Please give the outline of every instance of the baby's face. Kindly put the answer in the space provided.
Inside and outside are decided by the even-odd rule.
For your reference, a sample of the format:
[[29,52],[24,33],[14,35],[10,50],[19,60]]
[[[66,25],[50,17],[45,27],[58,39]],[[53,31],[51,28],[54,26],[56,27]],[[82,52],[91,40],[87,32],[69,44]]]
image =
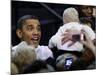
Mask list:
[[35,19],[28,19],[24,21],[23,26],[21,31],[22,35],[22,40],[26,41],[29,45],[33,45],[33,46],[37,47],[40,41],[41,35],[41,31],[40,24],[39,20]]

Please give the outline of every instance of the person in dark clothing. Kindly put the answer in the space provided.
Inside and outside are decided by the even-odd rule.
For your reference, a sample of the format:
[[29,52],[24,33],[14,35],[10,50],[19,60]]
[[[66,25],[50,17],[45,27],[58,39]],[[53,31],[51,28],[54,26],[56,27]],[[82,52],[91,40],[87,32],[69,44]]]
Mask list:
[[95,9],[95,7],[91,6],[83,6],[83,5],[79,7],[78,8],[80,21],[82,23],[84,23],[88,25],[95,31],[96,31],[96,18],[97,17],[93,16],[93,9]]
[[36,60],[36,61],[26,67],[23,73],[25,74],[30,73],[38,73],[51,72],[55,71],[53,67],[48,64],[44,61],[40,60]]

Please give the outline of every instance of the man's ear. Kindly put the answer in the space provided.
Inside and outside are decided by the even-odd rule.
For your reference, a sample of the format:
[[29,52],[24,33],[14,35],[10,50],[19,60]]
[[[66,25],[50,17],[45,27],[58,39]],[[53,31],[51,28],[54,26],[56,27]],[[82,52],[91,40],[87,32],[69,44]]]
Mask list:
[[19,29],[17,29],[16,32],[17,35],[21,40],[22,36],[22,31]]

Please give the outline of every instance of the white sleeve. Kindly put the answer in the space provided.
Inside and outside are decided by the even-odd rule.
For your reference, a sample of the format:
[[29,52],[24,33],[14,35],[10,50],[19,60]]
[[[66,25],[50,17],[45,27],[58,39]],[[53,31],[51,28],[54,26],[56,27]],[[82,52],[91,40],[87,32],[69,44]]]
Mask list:
[[56,35],[52,36],[50,40],[49,41],[48,47],[51,48],[55,47],[56,45],[55,38],[56,40],[55,36]]
[[52,57],[53,59],[53,53],[52,52],[48,47],[47,45],[46,48],[47,51],[43,53],[48,57],[46,58]]
[[62,26],[58,29],[57,33],[50,38],[48,46],[50,48],[57,47],[57,44],[59,40],[58,39],[60,35],[61,35],[63,31],[62,30]]
[[49,57],[53,58],[53,55],[52,51],[47,47],[49,46],[41,46],[38,53],[38,59],[45,60],[47,60]]
[[95,37],[95,32],[92,30],[93,29],[88,26],[84,25],[83,28],[87,33],[91,39],[92,40],[93,40],[97,37]]
[[58,30],[56,34],[57,35],[61,35],[64,31],[64,26],[61,26]]

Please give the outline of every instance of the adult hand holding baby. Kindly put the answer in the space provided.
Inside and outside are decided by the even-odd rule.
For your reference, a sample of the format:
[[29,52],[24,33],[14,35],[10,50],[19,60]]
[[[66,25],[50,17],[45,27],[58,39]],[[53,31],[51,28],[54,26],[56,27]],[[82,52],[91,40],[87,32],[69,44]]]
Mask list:
[[94,44],[93,43],[93,42],[88,35],[84,30],[82,30],[80,31],[84,34],[85,40],[81,40],[81,43],[86,47],[91,50],[94,54],[95,55],[96,53],[96,49]]
[[72,42],[68,45],[69,47],[76,43],[78,41],[80,41],[81,37],[80,38],[81,34],[78,30],[66,30],[66,32],[62,35],[63,37],[61,41],[62,43],[62,45],[69,41],[70,41]]

